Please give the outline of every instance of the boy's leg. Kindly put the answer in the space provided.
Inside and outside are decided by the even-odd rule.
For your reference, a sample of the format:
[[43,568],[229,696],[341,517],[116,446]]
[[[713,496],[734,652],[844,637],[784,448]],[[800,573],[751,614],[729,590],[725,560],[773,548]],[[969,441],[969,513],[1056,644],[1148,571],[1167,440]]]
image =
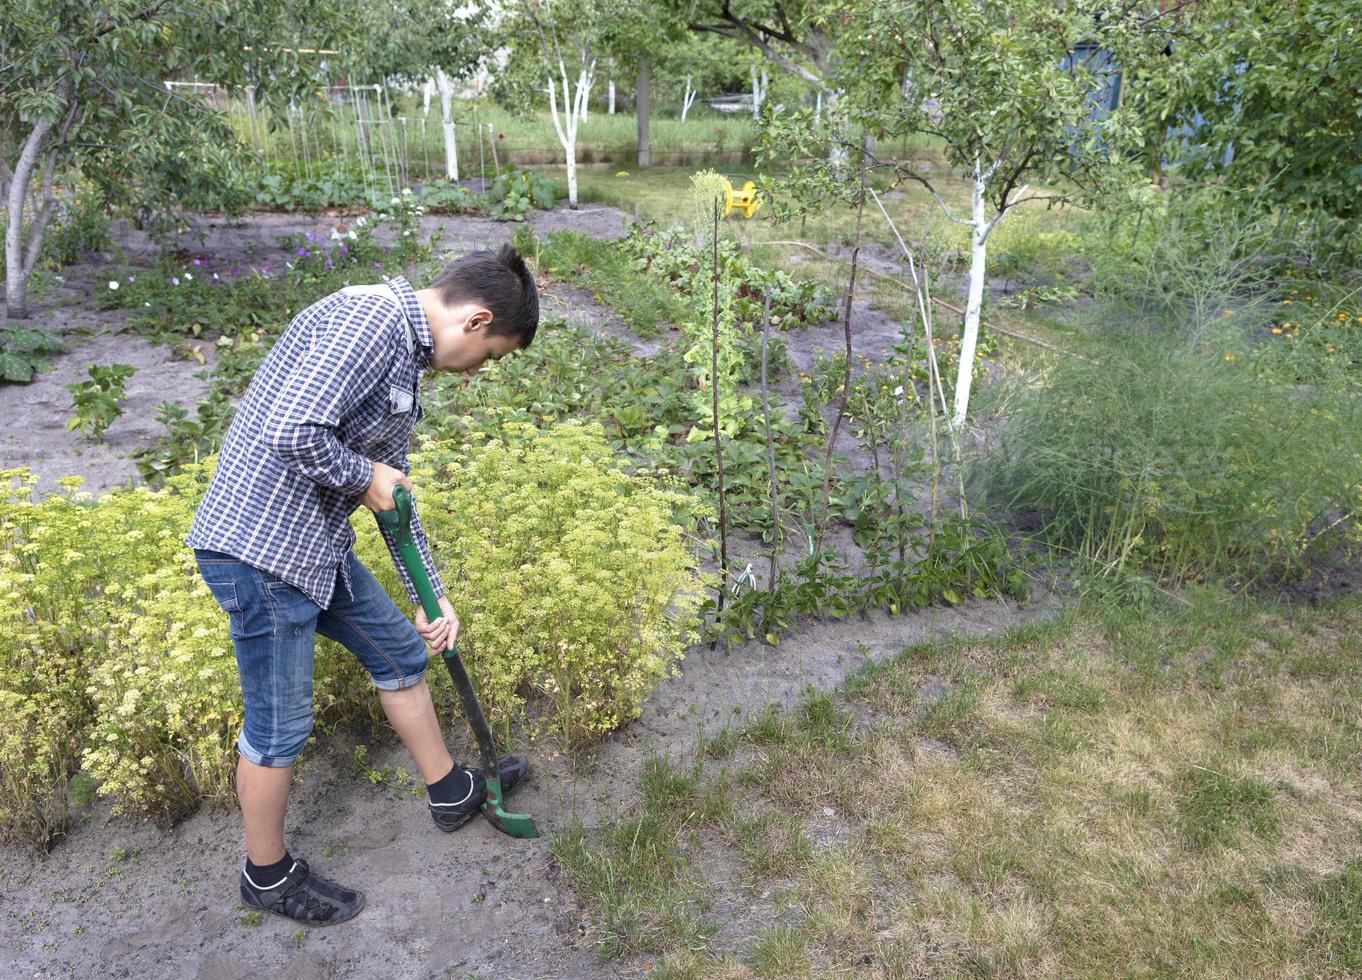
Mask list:
[[435,783],[450,772],[454,764],[446,746],[435,712],[428,686],[424,679],[412,686],[396,690],[379,689],[380,702],[390,723],[412,756],[425,782],[429,784]]
[[238,796],[241,807],[248,857],[257,866],[275,863],[284,856],[283,828],[294,760],[312,729],[313,634],[319,608],[294,587],[227,555],[202,551],[196,553],[201,574],[228,616],[242,687],[245,716],[238,744]]
[[249,860],[256,865],[269,865],[280,861],[285,853],[283,833],[287,802],[291,785],[292,767],[271,767],[259,766],[240,755],[237,770],[237,789],[245,833],[245,844]]
[[[430,811],[436,824],[443,830],[455,830],[477,813],[485,797],[485,781],[481,768],[469,770],[455,765],[446,747],[424,676],[428,658],[427,646],[414,627],[361,562],[352,553],[347,557],[354,596],[338,594],[330,608],[318,616],[317,631],[345,645],[369,672],[389,720],[414,759],[427,785]],[[528,774],[528,760],[521,756],[507,756],[498,761],[503,791],[508,792]]]
[[369,571],[351,552],[347,557],[354,599],[338,589],[330,608],[319,615],[316,631],[348,648],[370,674],[390,723],[412,756],[425,781],[430,785],[450,773],[454,763],[446,746],[424,675],[428,658],[427,645]]

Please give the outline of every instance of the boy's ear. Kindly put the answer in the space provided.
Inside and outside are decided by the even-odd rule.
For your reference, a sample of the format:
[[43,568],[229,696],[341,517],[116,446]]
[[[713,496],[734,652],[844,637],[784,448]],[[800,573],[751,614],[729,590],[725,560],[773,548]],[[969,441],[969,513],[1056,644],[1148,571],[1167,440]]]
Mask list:
[[488,310],[484,308],[479,308],[470,314],[465,323],[465,330],[470,331],[486,328],[493,318],[493,314]]

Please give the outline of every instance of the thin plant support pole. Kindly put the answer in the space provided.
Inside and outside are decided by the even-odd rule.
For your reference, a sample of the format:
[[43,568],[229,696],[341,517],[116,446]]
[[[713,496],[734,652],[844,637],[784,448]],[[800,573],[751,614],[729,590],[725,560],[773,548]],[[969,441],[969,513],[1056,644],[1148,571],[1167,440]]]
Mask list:
[[479,168],[480,190],[485,191],[487,187],[487,183],[485,177],[485,160],[484,133],[480,109],[475,116],[475,127],[478,133],[479,149]]
[[357,155],[360,163],[362,179],[365,186],[366,194],[370,191],[370,181],[371,162],[368,158],[362,107],[363,96],[357,86],[349,86],[351,103],[355,113],[355,138]]
[[964,492],[962,455],[955,427],[952,422],[944,391],[933,338],[931,313],[932,307],[930,281],[924,260],[922,267],[922,279],[918,276],[916,259],[906,245],[893,220],[872,187],[870,193],[884,216],[907,260],[914,285],[919,312],[924,326],[926,347],[929,364],[929,383],[928,402],[932,405],[931,420],[933,444],[933,476],[932,525],[930,541],[934,543],[940,465],[938,457],[939,449],[936,412],[932,399],[934,391],[939,400],[942,415],[947,418],[949,434],[957,469],[961,519],[968,519],[968,507]]
[[290,135],[290,143],[295,172],[307,176],[305,163],[298,137],[298,126],[296,120],[296,110],[293,104],[290,104],[287,110],[287,116]]
[[397,192],[396,182],[394,178],[395,160],[396,154],[393,145],[393,137],[390,131],[390,105],[385,98],[385,88],[379,84],[375,84],[379,115],[378,120],[380,141],[390,196],[396,196]]
[[781,547],[781,526],[778,501],[777,472],[770,415],[768,385],[768,356],[770,321],[770,286],[764,292],[761,359],[761,388],[768,466],[771,508],[772,534],[772,546],[768,579],[768,590],[774,592],[779,583],[779,569],[778,558]]
[[247,107],[253,148],[258,158],[262,155],[262,150],[258,127],[253,85],[246,85],[246,92]]
[[711,394],[713,433],[718,480],[720,547],[720,571],[721,579],[717,604],[718,616],[722,616],[728,584],[727,524],[725,482],[719,415],[718,366],[719,328],[719,282],[718,247],[720,200],[716,197],[713,203],[712,246],[712,324],[711,347]]
[[303,154],[305,173],[309,178],[313,177],[308,137],[307,133],[308,125],[308,117],[304,108],[300,106],[298,110],[299,128],[299,136]]
[[494,172],[495,178],[499,180],[500,175],[499,162],[499,157],[496,144],[497,142],[492,136],[493,128],[493,124],[488,122],[488,142],[490,146],[494,162]]
[[420,118],[421,128],[420,142],[422,146],[425,164],[423,178],[428,180],[430,175],[430,162],[428,138],[426,131],[426,118],[424,115]]
[[851,379],[852,362],[851,312],[857,273],[866,191],[866,165],[861,161],[856,227],[850,264],[849,279],[844,298],[843,315],[845,364],[837,412],[829,438],[825,455],[820,512],[815,531],[815,555],[820,554],[826,526],[830,497],[830,488],[834,450],[846,409]]
[[398,117],[400,127],[401,141],[400,154],[402,181],[403,187],[410,186],[409,160],[408,155],[407,120],[405,116]]
[[333,105],[327,104],[327,126],[333,146],[333,162],[332,169],[333,173],[338,172],[343,168],[345,159],[341,149],[338,137]]

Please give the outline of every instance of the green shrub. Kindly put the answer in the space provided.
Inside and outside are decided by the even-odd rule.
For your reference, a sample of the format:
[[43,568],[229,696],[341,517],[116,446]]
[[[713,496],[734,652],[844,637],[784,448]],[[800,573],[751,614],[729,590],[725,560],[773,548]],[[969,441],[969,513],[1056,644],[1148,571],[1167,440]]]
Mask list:
[[[36,501],[27,470],[0,471],[8,491],[0,500],[0,592],[11,598],[0,609],[0,836],[44,847],[62,834],[67,818],[67,782],[82,769],[122,808],[173,820],[205,801],[231,802],[235,740],[243,714],[229,625],[202,582],[183,538],[212,469],[212,459],[186,467],[157,491],[144,487],[91,500],[67,480],[68,493]],[[703,585],[672,514],[685,497],[618,470],[601,427],[566,424],[543,430],[508,422],[505,439],[465,447],[460,439],[432,444],[414,472],[423,518],[463,625],[461,645],[490,716],[506,725],[534,701],[533,730],[554,730],[573,743],[597,737],[638,714],[642,702],[671,671],[693,634],[693,619]],[[320,731],[344,724],[377,726],[382,712],[362,667],[343,647],[319,640],[314,675],[315,715]],[[368,511],[358,511],[359,552],[405,610],[410,608]]]
[[1004,434],[1000,455],[982,473],[1010,506],[1040,513],[1051,541],[1094,561],[1106,572],[1143,566],[1172,580],[1223,577],[1241,583],[1302,570],[1316,546],[1337,539],[1324,529],[1355,533],[1362,486],[1362,457],[1357,454],[1358,406],[1336,395],[1258,382],[1234,349],[1176,340],[1162,333],[1106,332],[1099,365],[1068,357],[1055,362],[1044,379],[1019,397]]
[[[688,499],[620,469],[601,426],[566,422],[539,429],[524,422],[506,422],[502,436],[466,444],[462,436],[429,443],[414,460],[413,480],[424,527],[461,621],[460,646],[489,714],[503,725],[522,715],[533,730],[554,730],[569,743],[587,742],[638,716],[643,701],[672,670],[693,637],[693,618],[704,586],[672,513]],[[365,560],[392,590],[397,578],[370,521],[362,521]],[[540,703],[533,719],[522,710],[531,701]]]

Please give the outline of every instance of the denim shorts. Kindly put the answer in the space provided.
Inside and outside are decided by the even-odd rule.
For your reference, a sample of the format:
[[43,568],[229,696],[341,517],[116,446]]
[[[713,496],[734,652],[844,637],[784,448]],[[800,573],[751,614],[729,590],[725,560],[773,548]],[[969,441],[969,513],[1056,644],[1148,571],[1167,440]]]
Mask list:
[[367,670],[375,687],[385,691],[410,687],[423,680],[428,658],[426,642],[352,551],[346,557],[354,597],[338,582],[330,608],[325,611],[298,589],[280,579],[228,555],[208,550],[194,549],[201,575],[228,618],[243,691],[244,725],[236,745],[242,756],[259,767],[288,767],[300,753],[313,725],[314,633],[319,633],[346,646]]

